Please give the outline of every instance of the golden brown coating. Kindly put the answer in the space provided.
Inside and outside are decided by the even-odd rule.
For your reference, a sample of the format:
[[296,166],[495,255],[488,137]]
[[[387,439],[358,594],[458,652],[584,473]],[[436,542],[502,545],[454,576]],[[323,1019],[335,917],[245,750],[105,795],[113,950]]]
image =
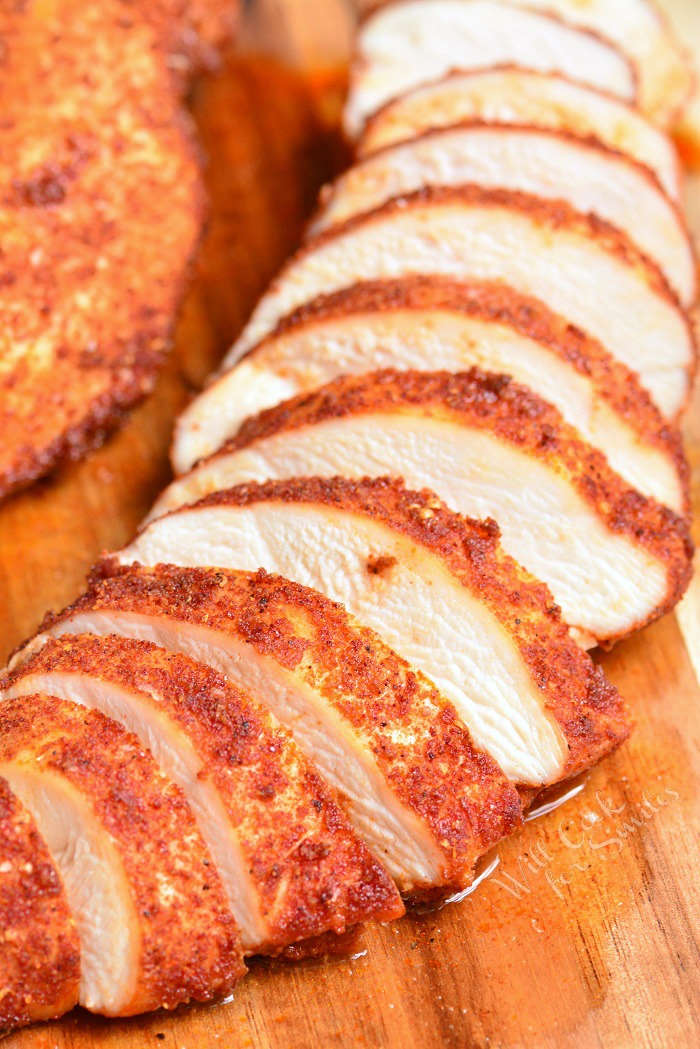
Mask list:
[[501,324],[542,345],[588,380],[596,393],[638,436],[643,443],[656,447],[671,459],[678,472],[683,490],[685,509],[689,508],[689,469],[679,428],[667,422],[639,381],[637,374],[613,356],[596,340],[537,300],[495,282],[461,282],[435,275],[410,276],[401,279],[360,283],[328,295],[323,295],[300,307],[282,320],[275,331],[246,354],[248,358],[271,347],[277,337],[296,333],[327,321],[340,320],[352,314],[369,315],[394,311],[456,312],[476,320]]
[[[564,775],[573,775],[602,757],[626,738],[629,729],[621,697],[587,655],[573,641],[548,588],[534,578],[503,551],[499,541],[499,530],[494,520],[477,521],[452,512],[430,491],[417,492],[406,489],[399,481],[389,478],[355,480],[310,478],[242,485],[204,497],[194,507],[247,506],[262,502],[319,504],[366,516],[408,537],[442,560],[450,572],[483,602],[512,636],[534,681],[544,694],[544,704],[551,717],[556,720],[570,747]],[[100,569],[104,575],[119,570],[117,560],[106,558]]]
[[0,73],[0,225],[4,250],[0,267],[0,432],[0,496],[36,478],[65,459],[79,458],[116,424],[126,409],[149,391],[169,343],[192,252],[199,236],[203,203],[197,160],[171,68],[173,47],[197,39],[179,19],[192,15],[204,35],[220,35],[206,19],[210,0],[190,6],[182,0],[161,0],[144,19],[138,5],[116,0],[87,5],[76,0],[31,1],[2,8],[0,19],[4,55]]
[[241,449],[272,435],[352,415],[416,411],[486,430],[542,462],[574,488],[610,531],[642,546],[667,568],[667,590],[665,600],[650,614],[649,621],[666,613],[679,601],[691,577],[693,549],[688,522],[664,506],[631,488],[610,468],[604,455],[581,440],[576,430],[564,422],[559,412],[529,389],[514,382],[509,376],[492,374],[474,368],[462,373],[402,371],[387,370],[366,375],[342,377],[313,392],[292,399],[249,419],[218,454]]
[[172,1008],[191,999],[205,1001],[228,993],[244,971],[235,923],[227,906],[221,883],[182,794],[163,775],[135,737],[102,714],[50,696],[34,695],[5,700],[2,706],[2,732],[0,736],[0,767],[21,765],[60,777],[86,799],[105,833],[116,845],[138,918],[140,937],[138,968],[130,999],[119,1007],[120,1016],[161,1007]]
[[84,674],[146,696],[184,729],[203,764],[197,779],[211,780],[236,831],[270,940],[259,947],[260,953],[277,953],[297,941],[331,932],[340,934],[366,919],[390,920],[404,913],[397,891],[387,874],[355,836],[329,790],[289,736],[259,704],[216,671],[185,656],[169,652],[149,642],[125,638],[84,636],[53,639],[7,680],[10,688],[21,676],[57,672]]
[[[158,32],[166,51],[168,67],[171,73],[182,78],[181,86],[186,87],[188,77],[196,70],[216,64],[218,57],[218,49],[233,35],[239,16],[240,0],[151,0],[137,7],[138,15],[148,21]],[[128,0],[120,1],[133,15],[135,6]]]
[[341,606],[316,591],[276,575],[161,565],[154,569],[134,565],[110,577],[95,580],[86,594],[62,613],[44,622],[46,630],[80,612],[117,610],[170,621],[205,626],[206,630],[243,641],[259,654],[273,660],[301,686],[319,693],[350,727],[362,746],[367,748],[396,796],[427,824],[442,852],[442,885],[460,887],[469,881],[476,859],[517,826],[521,818],[517,793],[493,760],[475,746],[453,707],[422,674],[416,672],[372,631],[356,624]]
[[6,782],[0,780],[0,1034],[22,1025],[59,1016],[77,1005],[80,975],[80,945],[60,877],[29,813],[14,796]]
[[479,521],[451,512],[431,491],[413,492],[393,478],[367,478],[356,481],[336,477],[331,479],[307,478],[240,486],[205,497],[196,506],[236,505],[245,506],[264,501],[323,504],[364,515],[402,533],[440,558],[461,583],[477,594],[513,638],[535,682],[544,694],[544,706],[560,727],[570,748],[564,775],[574,775],[623,742],[630,730],[622,698],[603,673],[572,639],[549,590],[503,551],[498,526],[493,520]]
[[[604,249],[637,271],[650,288],[678,307],[678,299],[656,264],[641,253],[623,233],[593,213],[586,214],[577,211],[565,201],[551,201],[515,190],[482,187],[476,184],[464,184],[456,186],[426,186],[411,193],[391,200],[377,208],[365,213],[348,219],[310,239],[287,264],[289,268],[297,259],[375,217],[387,217],[411,207],[423,204],[459,204],[498,208],[505,207],[527,215],[541,225],[553,231],[560,229],[592,239]],[[284,269],[277,280],[284,277]]]

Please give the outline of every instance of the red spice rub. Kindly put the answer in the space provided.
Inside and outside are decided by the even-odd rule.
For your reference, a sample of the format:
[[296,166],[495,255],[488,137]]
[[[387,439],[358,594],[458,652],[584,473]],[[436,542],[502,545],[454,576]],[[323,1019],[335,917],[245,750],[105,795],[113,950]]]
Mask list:
[[[121,420],[125,410],[151,390],[171,337],[191,255],[200,233],[203,201],[196,154],[172,69],[203,57],[190,28],[196,25],[204,38],[218,39],[223,26],[210,1],[161,0],[157,5],[139,5],[113,0],[88,5],[79,0],[61,0],[50,4],[4,4],[0,18],[3,55],[0,80],[3,119],[0,131],[0,218],[4,229],[0,284],[0,497],[36,478],[66,459],[80,458]],[[185,41],[199,53],[171,59]]]
[[30,815],[15,797],[4,780],[0,780],[0,973],[0,1034],[27,1023],[60,1016],[77,1004],[80,974],[80,945],[60,877]]
[[103,714],[43,694],[4,700],[0,741],[0,768],[23,763],[61,777],[88,800],[98,821],[116,845],[129,885],[140,931],[140,953],[133,994],[120,1012],[122,1016],[163,1006],[170,1009],[191,999],[205,1001],[228,993],[244,971],[236,927],[228,908],[221,884],[181,792],[164,777],[137,739]]
[[53,639],[8,678],[8,688],[25,675],[52,673],[83,674],[141,695],[182,726],[202,761],[201,779],[210,779],[221,798],[238,837],[270,939],[254,952],[276,953],[299,940],[329,932],[341,933],[358,923],[375,917],[382,921],[400,916],[404,909],[389,876],[355,836],[329,790],[294,743],[257,702],[212,669],[185,656],[169,652],[149,642],[117,637],[84,636]]

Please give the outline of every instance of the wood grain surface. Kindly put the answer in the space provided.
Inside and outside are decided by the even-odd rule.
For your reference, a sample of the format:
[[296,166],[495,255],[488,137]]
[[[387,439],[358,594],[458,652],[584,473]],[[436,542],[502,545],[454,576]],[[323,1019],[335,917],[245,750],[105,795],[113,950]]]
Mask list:
[[[59,1022],[18,1033],[3,1043],[13,1049],[141,1049],[150,1045],[173,1049],[307,1049],[316,1045],[374,1049],[520,1049],[692,1049],[700,1044],[700,915],[698,885],[700,826],[700,577],[677,612],[600,658],[630,702],[637,722],[631,742],[572,787],[575,794],[561,807],[532,821],[492,857],[492,872],[469,897],[433,913],[413,914],[395,925],[365,929],[353,946],[353,956],[298,964],[255,962],[230,1003],[120,1021],[102,1021],[79,1011]],[[78,594],[85,571],[99,553],[126,541],[168,476],[167,447],[174,416],[238,331],[260,290],[297,241],[319,185],[342,157],[332,126],[338,112],[353,21],[352,4],[334,0],[260,0],[250,5],[238,49],[194,93],[193,108],[208,161],[207,177],[212,203],[210,222],[177,332],[175,351],[153,395],[110,442],[89,458],[0,506],[0,657],[34,629],[47,608],[60,606]],[[700,7],[695,0],[668,0],[680,19],[700,54]],[[700,506],[700,404],[697,399],[686,426]]]

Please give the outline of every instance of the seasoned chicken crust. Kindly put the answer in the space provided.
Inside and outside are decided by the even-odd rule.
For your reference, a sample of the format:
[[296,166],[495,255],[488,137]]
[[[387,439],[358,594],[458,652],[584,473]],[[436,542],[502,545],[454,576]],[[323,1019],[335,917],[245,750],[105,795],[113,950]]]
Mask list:
[[59,776],[89,800],[106,834],[117,843],[139,925],[138,970],[118,1015],[127,1015],[159,1007],[172,1008],[191,999],[206,1001],[229,992],[244,971],[235,924],[225,902],[222,887],[181,793],[163,776],[135,738],[102,714],[50,696],[36,695],[3,701],[0,743],[0,767],[9,768],[18,762]]
[[61,880],[47,849],[30,815],[13,794],[5,781],[0,779],[0,956],[1,985],[0,990],[0,1034],[29,1023],[59,1016],[77,1004],[80,973],[80,944]]
[[80,458],[120,420],[125,410],[149,392],[169,344],[191,256],[199,236],[204,211],[196,151],[179,95],[187,70],[225,33],[234,5],[225,14],[223,0],[163,0],[142,7],[120,0],[85,5],[77,0],[5,4],[0,14],[3,59],[0,69],[0,225],[4,253],[0,266],[0,422],[0,497],[37,478],[65,460]]
[[[44,620],[38,637],[83,612],[118,610],[168,618],[240,637],[258,653],[271,658],[303,684],[322,693],[361,738],[399,798],[424,819],[443,846],[444,884],[459,886],[469,879],[475,859],[518,825],[522,814],[517,794],[493,760],[475,747],[454,709],[424,676],[416,672],[372,631],[355,623],[341,606],[313,590],[272,574],[159,565],[153,569],[133,565],[102,578],[96,575],[89,590],[65,611]],[[15,664],[24,673],[23,657],[34,650],[34,641],[16,655]]]
[[184,729],[198,751],[203,767],[197,778],[211,778],[237,834],[268,932],[269,940],[256,946],[256,953],[277,954],[295,942],[329,932],[343,933],[358,923],[376,916],[382,921],[400,916],[403,910],[391,880],[354,835],[330,791],[284,730],[252,699],[211,668],[148,642],[112,636],[86,636],[53,639],[6,681],[9,689],[24,676],[75,672],[159,699],[157,704]]
[[248,351],[243,360],[254,360],[257,354],[271,354],[273,361],[276,338],[313,328],[314,323],[344,319],[352,314],[369,315],[393,310],[422,311],[453,311],[473,318],[507,325],[519,333],[541,344],[591,382],[597,397],[607,402],[644,443],[655,446],[673,462],[681,481],[685,511],[689,508],[689,469],[679,428],[666,421],[633,371],[613,356],[597,341],[535,299],[494,282],[460,282],[433,275],[421,275],[395,280],[363,282],[305,303],[281,320],[274,332]]
[[[452,574],[480,599],[512,637],[535,682],[544,694],[544,707],[559,725],[570,750],[563,775],[573,775],[625,740],[629,730],[621,697],[571,637],[548,588],[534,578],[501,549],[499,528],[493,520],[479,521],[451,512],[432,492],[407,490],[400,481],[388,477],[357,480],[311,478],[244,484],[206,496],[184,512],[224,506],[243,507],[265,502],[322,505],[365,516],[407,537],[444,561]],[[117,556],[106,558],[101,569],[108,574],[119,562]]]

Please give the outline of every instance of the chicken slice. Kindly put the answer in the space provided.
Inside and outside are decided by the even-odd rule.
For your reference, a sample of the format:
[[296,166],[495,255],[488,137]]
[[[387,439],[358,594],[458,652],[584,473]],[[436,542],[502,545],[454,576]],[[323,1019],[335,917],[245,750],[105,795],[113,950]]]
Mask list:
[[581,139],[569,133],[526,127],[466,123],[426,132],[414,140],[382,150],[354,164],[327,189],[320,214],[310,228],[316,233],[363,212],[369,211],[396,197],[416,191],[426,185],[451,186],[467,183],[530,193],[542,199],[563,200],[582,213],[592,213],[621,230],[638,249],[655,261],[684,305],[691,306],[696,296],[696,258],[680,207],[669,199],[650,170],[590,139]]
[[540,10],[548,14],[554,13],[571,25],[579,26],[608,39],[631,59],[636,73],[639,107],[657,122],[666,126],[674,123],[692,91],[694,78],[690,55],[680,45],[671,29],[665,14],[657,8],[653,0],[553,0],[508,0],[529,10]]
[[381,8],[364,22],[357,36],[355,56],[344,120],[347,133],[353,138],[358,135],[368,117],[388,101],[414,87],[457,69],[464,70],[508,63],[518,64],[545,72],[554,71],[566,74],[628,100],[636,99],[635,71],[625,54],[599,35],[577,29],[558,18],[534,11],[520,10],[508,4],[479,0],[404,0]]
[[613,469],[635,488],[683,515],[688,511],[688,469],[678,428],[667,425],[633,372],[610,356],[599,344],[536,301],[496,284],[457,283],[441,278],[416,278],[360,284],[314,300],[283,320],[274,333],[251,350],[240,363],[216,379],[203,398],[196,399],[177,421],[172,453],[175,472],[182,473],[213,452],[238,429],[245,418],[297,394],[307,392],[344,374],[359,374],[381,368],[414,369],[430,368],[458,372],[475,366],[508,374],[553,404],[586,441],[606,455]]
[[58,1017],[77,1005],[80,977],[80,944],[61,879],[29,813],[12,793],[5,781],[0,779],[0,950],[0,1034],[29,1023]]
[[390,878],[355,836],[330,793],[288,734],[252,699],[212,669],[144,641],[113,637],[80,636],[53,640],[9,678],[4,694],[11,697],[45,692],[100,710],[135,734],[186,797],[223,882],[246,953],[277,953],[300,940],[344,931],[371,917],[386,920],[400,916],[404,909]]
[[190,999],[207,1000],[227,993],[244,971],[236,928],[219,879],[181,793],[160,772],[136,739],[108,718],[55,697],[37,694],[4,701],[1,708],[0,773],[33,817],[63,881],[80,940],[81,953],[80,1004],[97,1013],[123,1016],[160,1007],[171,1008]]
[[514,66],[504,66],[464,72],[454,72],[434,82],[420,86],[389,102],[369,119],[357,147],[360,157],[417,136],[428,130],[470,120],[480,120],[490,123],[516,124],[574,133],[579,136],[596,138],[610,149],[618,150],[652,170],[669,196],[676,202],[681,199],[681,172],[678,157],[671,139],[646,118],[633,105],[556,73],[543,73]]
[[15,658],[20,681],[31,682],[38,662],[22,663],[49,638],[87,630],[103,639],[110,634],[153,640],[171,650],[187,653],[256,694],[291,731],[300,746],[343,797],[352,824],[392,874],[403,892],[412,895],[431,888],[464,887],[472,878],[474,861],[521,821],[518,793],[488,756],[475,748],[451,704],[370,631],[353,623],[342,608],[316,592],[265,573],[226,572],[160,566],[153,572],[138,566],[95,584],[77,603],[56,619]]
[[601,644],[617,640],[665,613],[680,599],[690,577],[692,550],[687,522],[629,487],[611,469],[603,456],[584,443],[553,407],[507,377],[474,370],[465,373],[390,371],[340,378],[313,393],[288,401],[253,418],[221,450],[173,483],[156,504],[156,513],[196,501],[212,492],[241,484],[308,476],[334,477],[402,476],[411,488],[432,488],[452,509],[473,516],[497,520],[505,550],[550,588],[568,624]]
[[225,366],[233,364],[258,341],[271,332],[284,315],[319,294],[332,292],[361,280],[394,278],[411,274],[437,274],[461,280],[488,280],[505,283],[519,292],[533,296],[602,343],[611,354],[639,374],[640,380],[666,417],[674,418],[687,401],[696,354],[688,320],[657,268],[634,248],[625,236],[594,217],[580,214],[562,202],[549,202],[516,192],[464,186],[448,188],[431,187],[398,199],[310,240],[289,262],[260,301],[242,335],[226,357]]
[[432,493],[416,493],[387,478],[357,482],[312,478],[289,482],[242,486],[206,497],[202,502],[153,521],[131,545],[105,562],[105,571],[136,562],[152,566],[167,560],[174,564],[271,570],[325,593],[372,629],[448,696],[466,723],[477,746],[487,751],[516,784],[539,785],[555,781],[602,755],[625,733],[619,699],[572,641],[547,588],[536,582],[500,549],[497,525],[464,519],[448,511]]

